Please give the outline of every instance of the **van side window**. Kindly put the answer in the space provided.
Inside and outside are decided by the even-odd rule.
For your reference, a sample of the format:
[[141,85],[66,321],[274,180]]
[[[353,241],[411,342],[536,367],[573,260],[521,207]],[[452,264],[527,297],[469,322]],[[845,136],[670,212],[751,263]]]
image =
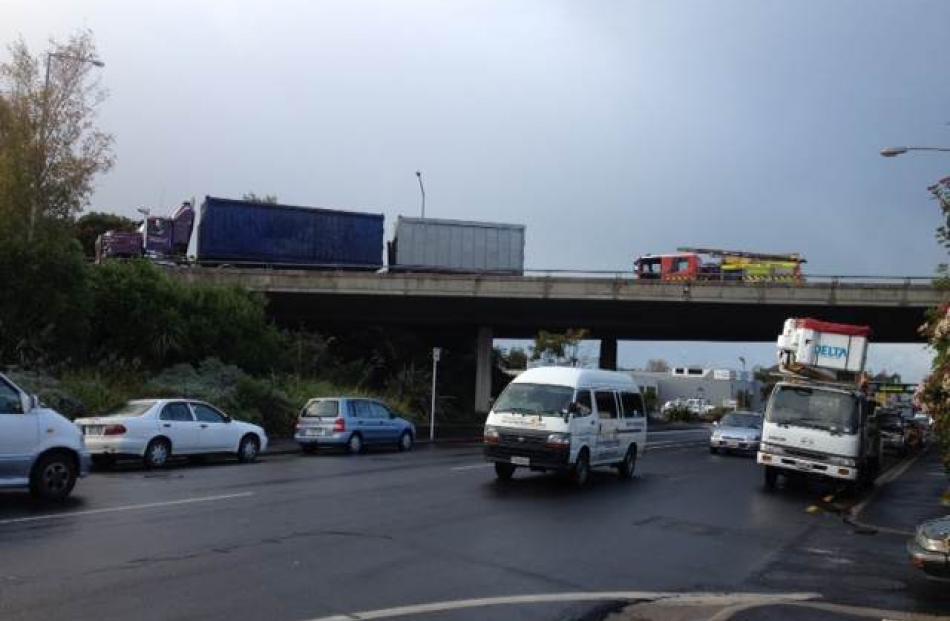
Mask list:
[[613,391],[595,391],[595,397],[598,413],[601,418],[617,418],[618,416],[616,398]]
[[577,416],[582,417],[590,415],[593,411],[591,395],[589,390],[578,390],[576,394],[575,401],[578,405],[579,409]]
[[629,392],[623,392],[621,395],[621,403],[623,416],[627,418],[635,418],[644,416],[644,408],[641,395]]

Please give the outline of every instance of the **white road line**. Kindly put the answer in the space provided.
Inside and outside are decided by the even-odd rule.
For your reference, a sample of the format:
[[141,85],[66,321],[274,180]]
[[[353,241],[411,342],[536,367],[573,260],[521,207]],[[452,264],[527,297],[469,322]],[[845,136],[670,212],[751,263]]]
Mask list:
[[793,593],[777,594],[755,593],[684,593],[637,591],[616,591],[614,592],[585,592],[521,595],[468,599],[412,605],[314,618],[308,621],[364,621],[488,606],[588,601],[654,601],[659,600],[679,602],[685,605],[731,605],[756,602],[771,603],[805,601],[821,597],[816,593]]
[[494,464],[487,462],[483,463],[480,463],[462,466],[456,466],[451,468],[451,470],[456,471],[462,471],[490,467]]
[[0,525],[32,522],[67,518],[75,516],[93,515],[98,514],[139,510],[171,506],[175,506],[240,498],[252,496],[254,492],[243,492],[239,493],[192,498],[132,505],[58,513],[0,520]]

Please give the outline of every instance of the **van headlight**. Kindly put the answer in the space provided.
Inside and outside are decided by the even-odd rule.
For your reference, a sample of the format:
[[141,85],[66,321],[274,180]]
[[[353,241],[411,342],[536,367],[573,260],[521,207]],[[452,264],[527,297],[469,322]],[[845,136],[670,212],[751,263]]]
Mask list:
[[491,426],[486,426],[484,429],[483,439],[485,444],[498,444],[500,440],[500,435],[498,431],[495,427]]
[[570,434],[566,433],[550,433],[546,439],[546,443],[549,447],[561,449],[568,448],[570,445]]

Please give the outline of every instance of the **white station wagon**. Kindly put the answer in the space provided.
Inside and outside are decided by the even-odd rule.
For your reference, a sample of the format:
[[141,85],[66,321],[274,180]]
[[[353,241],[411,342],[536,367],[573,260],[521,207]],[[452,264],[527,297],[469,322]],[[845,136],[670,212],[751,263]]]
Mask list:
[[208,403],[185,399],[149,399],[130,401],[105,416],[79,419],[75,421],[83,431],[85,442],[96,465],[109,466],[117,457],[140,457],[146,467],[163,467],[172,455],[233,454],[242,462],[253,462],[260,452],[267,449],[268,438],[263,429],[256,425],[235,420]]

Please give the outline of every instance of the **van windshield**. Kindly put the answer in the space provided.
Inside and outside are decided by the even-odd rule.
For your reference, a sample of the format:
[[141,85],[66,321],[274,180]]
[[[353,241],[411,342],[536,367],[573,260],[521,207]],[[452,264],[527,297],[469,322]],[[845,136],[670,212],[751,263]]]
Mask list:
[[548,416],[560,416],[567,411],[574,394],[574,389],[566,386],[523,383],[511,383],[500,395],[493,408],[494,412],[507,412]]
[[853,396],[843,393],[806,387],[785,386],[777,389],[770,400],[767,413],[767,420],[774,423],[827,430],[832,432],[854,434],[858,425],[858,402]]

